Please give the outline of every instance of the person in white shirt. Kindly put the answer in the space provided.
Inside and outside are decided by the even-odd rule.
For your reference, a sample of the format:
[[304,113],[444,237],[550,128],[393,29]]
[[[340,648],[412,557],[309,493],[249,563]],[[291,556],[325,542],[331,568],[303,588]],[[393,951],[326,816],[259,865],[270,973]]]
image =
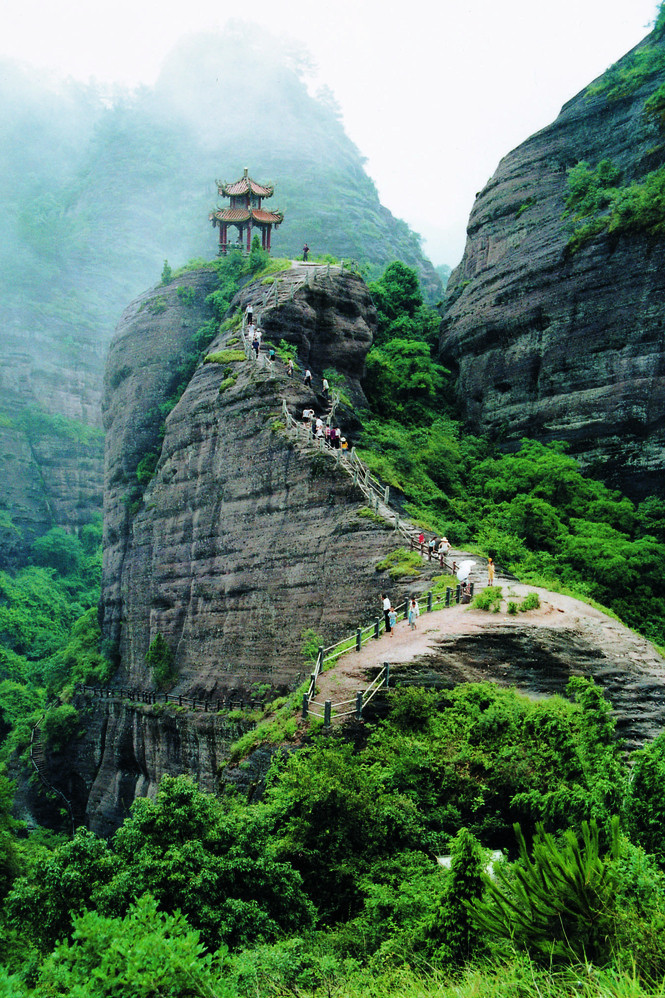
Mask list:
[[383,593],[381,598],[382,600],[382,607],[384,615],[386,633],[391,633],[390,616],[391,602],[386,593]]

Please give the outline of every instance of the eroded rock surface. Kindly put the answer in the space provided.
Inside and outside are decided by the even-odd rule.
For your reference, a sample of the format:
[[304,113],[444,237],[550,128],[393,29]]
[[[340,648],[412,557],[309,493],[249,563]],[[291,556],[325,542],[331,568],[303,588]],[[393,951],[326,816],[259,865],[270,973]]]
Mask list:
[[584,91],[565,105],[557,120],[507,155],[477,198],[469,220],[467,244],[462,261],[451,276],[441,342],[443,361],[458,372],[457,394],[471,428],[514,442],[527,435],[543,440],[566,440],[585,465],[634,496],[665,490],[665,333],[663,303],[665,288],[665,244],[640,232],[597,237],[572,255],[567,252],[570,225],[564,216],[568,169],[584,159],[593,167],[607,157],[621,170],[624,185],[665,163],[665,147],[657,126],[644,118],[644,101],[663,81],[662,73],[647,77],[632,95],[614,99]]

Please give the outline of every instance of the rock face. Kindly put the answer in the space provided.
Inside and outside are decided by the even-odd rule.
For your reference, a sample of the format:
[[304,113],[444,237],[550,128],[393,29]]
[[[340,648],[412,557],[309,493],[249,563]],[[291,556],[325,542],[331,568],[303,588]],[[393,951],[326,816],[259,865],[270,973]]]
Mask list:
[[[166,423],[157,469],[139,504],[126,501],[138,461],[157,437],[152,412],[172,390],[174,355],[181,355],[192,332],[181,327],[186,309],[172,287],[158,290],[167,308],[158,311],[154,294],[138,300],[125,312],[110,351],[106,382],[105,421],[107,432],[105,504],[105,544],[102,606],[104,635],[116,644],[122,681],[146,688],[153,682],[144,658],[152,641],[161,633],[173,652],[178,679],[174,692],[215,695],[265,682],[277,688],[293,685],[302,671],[301,633],[311,627],[329,642],[377,613],[380,584],[374,567],[395,545],[387,531],[356,514],[365,500],[330,455],[306,456],[285,437],[279,400],[286,396],[296,413],[310,403],[321,412],[317,396],[286,376],[283,364],[272,378],[247,361],[200,365]],[[275,327],[299,344],[302,362],[312,365],[316,381],[318,364],[332,364],[348,375],[349,392],[358,395],[365,353],[371,343],[375,312],[362,279],[346,273],[334,275],[315,288],[301,287],[291,302],[261,319],[267,334]],[[188,275],[198,301],[209,288],[210,274]],[[243,302],[264,291],[260,286],[245,289]],[[238,380],[220,392],[231,370]],[[211,353],[226,344],[212,343]]]
[[0,488],[0,567],[22,563],[32,540],[55,525],[74,530],[100,516],[102,497],[103,439],[100,412],[102,381],[102,346],[82,336],[74,349],[63,325],[55,323],[47,330],[35,327],[30,334],[11,317],[3,332],[3,363],[0,372],[0,442],[2,477]]
[[[557,120],[505,157],[476,201],[469,220],[467,245],[462,261],[451,277],[441,339],[442,360],[457,373],[457,394],[470,428],[512,442],[528,435],[545,441],[565,439],[583,464],[636,497],[665,489],[665,359],[663,293],[665,289],[665,243],[644,234],[599,235],[572,254],[568,253],[569,221],[564,219],[568,169],[584,159],[594,168],[606,157],[622,170],[621,184],[628,184],[665,163],[665,147],[657,126],[644,119],[644,102],[664,80],[662,72],[647,76],[633,93],[618,99],[585,91],[566,104]],[[665,46],[650,37],[649,44]]]

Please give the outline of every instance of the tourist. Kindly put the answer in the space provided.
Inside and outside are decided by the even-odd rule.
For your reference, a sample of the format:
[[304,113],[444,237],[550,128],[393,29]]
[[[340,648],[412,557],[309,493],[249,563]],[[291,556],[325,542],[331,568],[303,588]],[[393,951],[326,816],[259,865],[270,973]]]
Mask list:
[[307,263],[309,251],[309,247],[307,243],[305,243],[303,247],[303,261]]
[[254,323],[251,320],[248,325],[247,333],[250,340],[252,340],[255,338],[256,330]]
[[418,603],[416,599],[412,598],[409,604],[408,617],[408,621],[411,629],[416,630],[416,622],[420,613]]
[[275,348],[271,346],[269,350],[269,359],[271,362],[274,361],[275,357]]
[[323,436],[323,421],[321,417],[317,417],[316,422],[316,437]]
[[487,568],[488,572],[488,586],[491,587],[494,585],[494,581],[495,567],[491,556],[488,560]]
[[306,407],[303,411],[302,416],[304,425],[307,427],[309,425],[313,411]]
[[341,435],[341,430],[338,426],[335,430],[335,443],[334,445],[336,449],[340,449]]
[[304,385],[307,387],[311,387],[312,381],[312,375],[310,370],[306,367],[304,374]]
[[335,448],[336,444],[336,430],[334,427],[330,427],[329,436],[329,441],[331,448]]
[[246,306],[245,315],[246,313],[246,321],[248,325],[252,324],[253,318],[253,307],[251,303]]
[[325,429],[325,440],[328,445],[330,444],[330,438],[331,430],[330,425],[326,422]]
[[430,539],[428,545],[430,561],[435,550],[436,542],[436,538],[435,536]]
[[322,393],[326,396],[328,395],[329,391],[329,384],[328,380],[324,377],[322,383]]
[[342,436],[341,441],[341,450],[343,451],[347,451],[348,449],[348,442],[346,438]]
[[294,369],[294,363],[293,358],[289,358],[287,365],[287,376],[292,377]]
[[420,546],[420,552],[422,555],[423,551],[423,548],[425,540],[425,536],[422,530],[419,534],[418,538],[418,542]]
[[259,353],[260,349],[260,343],[259,339],[255,335],[252,342],[252,347],[255,351],[256,359],[258,360]]
[[384,616],[385,626],[386,633],[392,633],[391,630],[390,618],[391,602],[386,593],[384,592],[381,597]]
[[447,556],[450,550],[450,543],[445,535],[439,544],[438,553],[443,556]]
[[262,337],[262,331],[261,329],[257,327],[256,332],[256,337],[260,344]]
[[397,615],[395,610],[391,605],[389,613],[390,635],[392,639],[393,636],[393,632],[396,625],[397,619]]

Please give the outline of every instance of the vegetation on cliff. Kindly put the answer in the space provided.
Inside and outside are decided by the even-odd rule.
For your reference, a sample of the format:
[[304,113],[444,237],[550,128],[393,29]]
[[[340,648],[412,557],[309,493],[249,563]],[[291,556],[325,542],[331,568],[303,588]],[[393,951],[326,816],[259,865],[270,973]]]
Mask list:
[[[448,536],[457,545],[475,545],[525,581],[555,589],[564,588],[609,607],[627,623],[661,645],[665,645],[665,584],[661,567],[665,562],[665,501],[653,496],[636,506],[631,500],[581,472],[576,460],[566,455],[566,445],[524,439],[515,453],[503,453],[499,442],[465,434],[454,409],[452,384],[447,372],[436,363],[431,346],[431,321],[417,288],[417,276],[400,264],[387,268],[384,278],[370,286],[380,306],[379,346],[368,353],[366,391],[371,408],[364,421],[362,456],[383,480],[405,493],[407,512],[426,528]],[[586,185],[579,198],[590,204],[599,201],[596,187]],[[615,177],[609,165],[601,173],[607,183]]]

